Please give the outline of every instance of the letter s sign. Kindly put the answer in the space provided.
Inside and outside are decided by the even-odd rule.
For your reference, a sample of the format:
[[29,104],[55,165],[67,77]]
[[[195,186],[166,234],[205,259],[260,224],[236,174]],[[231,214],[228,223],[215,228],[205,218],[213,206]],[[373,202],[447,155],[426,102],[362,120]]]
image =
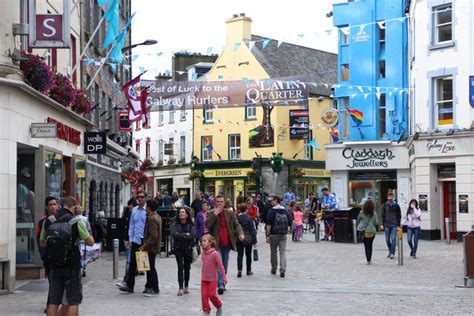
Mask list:
[[62,15],[52,14],[37,14],[36,17],[36,41],[63,41],[62,35],[63,31],[63,19]]
[[52,18],[48,18],[43,21],[43,27],[46,29],[50,30],[50,32],[49,34],[45,33],[41,34],[45,37],[51,38],[52,37],[57,33],[55,27],[49,24],[49,23],[53,22],[54,24],[54,19]]

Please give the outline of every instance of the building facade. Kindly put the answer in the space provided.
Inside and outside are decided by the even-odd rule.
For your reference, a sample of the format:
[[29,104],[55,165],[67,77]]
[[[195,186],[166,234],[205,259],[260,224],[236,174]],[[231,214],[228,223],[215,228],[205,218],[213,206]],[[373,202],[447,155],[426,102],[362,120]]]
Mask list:
[[412,60],[410,76],[410,87],[413,92],[410,101],[410,136],[408,144],[411,168],[411,196],[422,203],[422,237],[430,239],[442,239],[447,238],[446,218],[452,238],[461,238],[463,234],[471,230],[474,223],[473,207],[474,187],[474,98],[474,36],[471,30],[474,23],[474,3],[470,1],[447,1],[430,0],[426,1],[411,1],[410,10],[410,60]]
[[403,145],[408,135],[408,87],[407,46],[408,42],[407,21],[405,15],[407,1],[383,0],[368,0],[333,4],[333,22],[339,31],[338,80],[334,90],[339,116],[338,128],[340,137],[339,143],[327,146],[327,168],[333,171],[331,183],[341,206],[360,206],[369,198],[373,199],[378,210],[385,201],[388,192],[393,192],[402,209],[406,208],[410,192],[408,183],[409,173],[408,155]]

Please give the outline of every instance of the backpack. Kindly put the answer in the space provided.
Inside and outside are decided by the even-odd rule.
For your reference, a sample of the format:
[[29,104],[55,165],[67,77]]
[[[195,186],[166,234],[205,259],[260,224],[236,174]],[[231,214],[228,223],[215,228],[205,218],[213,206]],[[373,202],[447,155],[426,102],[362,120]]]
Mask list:
[[288,218],[284,209],[282,213],[281,213],[275,210],[274,224],[272,226],[274,234],[285,234],[285,236],[288,232]]
[[71,264],[74,249],[73,234],[73,225],[77,223],[80,219],[79,217],[73,217],[69,213],[58,218],[51,216],[47,219],[50,223],[46,229],[45,254],[46,259],[49,265],[53,267],[65,267]]

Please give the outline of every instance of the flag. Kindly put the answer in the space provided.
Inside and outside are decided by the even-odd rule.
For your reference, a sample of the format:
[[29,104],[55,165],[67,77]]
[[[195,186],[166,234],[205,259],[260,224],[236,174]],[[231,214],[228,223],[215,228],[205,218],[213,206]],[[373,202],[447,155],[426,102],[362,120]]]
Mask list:
[[337,142],[339,142],[339,134],[338,130],[334,128],[330,128],[330,134],[332,139],[334,143]]
[[117,39],[117,41],[110,54],[110,57],[111,61],[122,64],[123,60],[122,49],[124,47],[126,38],[127,30],[130,25],[135,13],[133,13],[130,17],[127,22],[122,29]]
[[127,104],[129,111],[129,121],[132,122],[143,120],[143,125],[144,127],[148,125],[147,110],[147,105],[148,89],[140,89],[140,80],[142,73],[123,86],[123,91],[124,95],[127,100]]
[[307,146],[311,146],[314,149],[318,151],[320,151],[320,148],[318,144],[317,145],[317,141],[316,139],[312,139],[306,143]]
[[348,108],[347,107],[347,111],[352,119],[356,125],[356,126],[360,126],[362,124],[363,118],[363,113],[360,111],[356,110],[352,110]]
[[141,118],[143,122],[142,125],[143,128],[147,128],[148,126],[147,104],[148,92],[148,87],[141,89],[140,97],[141,109],[142,116]]
[[208,151],[211,152],[212,152],[213,148],[212,143],[212,138],[210,137],[205,137],[205,145]]
[[[119,4],[118,0],[110,0],[108,4],[109,4],[107,10],[104,15],[104,20],[108,23],[103,42],[102,48],[103,50],[113,44],[118,35],[119,31]],[[104,9],[104,6],[101,7]]]

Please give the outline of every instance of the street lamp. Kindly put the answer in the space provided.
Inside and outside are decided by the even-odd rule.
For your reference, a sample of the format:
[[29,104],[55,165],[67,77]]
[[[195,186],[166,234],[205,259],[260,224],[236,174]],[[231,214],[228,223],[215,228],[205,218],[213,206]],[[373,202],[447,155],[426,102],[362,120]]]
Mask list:
[[147,45],[153,45],[158,43],[156,42],[158,41],[149,39],[145,41],[144,42],[128,46],[122,48],[121,51],[124,52],[128,50],[132,49],[138,46]]

